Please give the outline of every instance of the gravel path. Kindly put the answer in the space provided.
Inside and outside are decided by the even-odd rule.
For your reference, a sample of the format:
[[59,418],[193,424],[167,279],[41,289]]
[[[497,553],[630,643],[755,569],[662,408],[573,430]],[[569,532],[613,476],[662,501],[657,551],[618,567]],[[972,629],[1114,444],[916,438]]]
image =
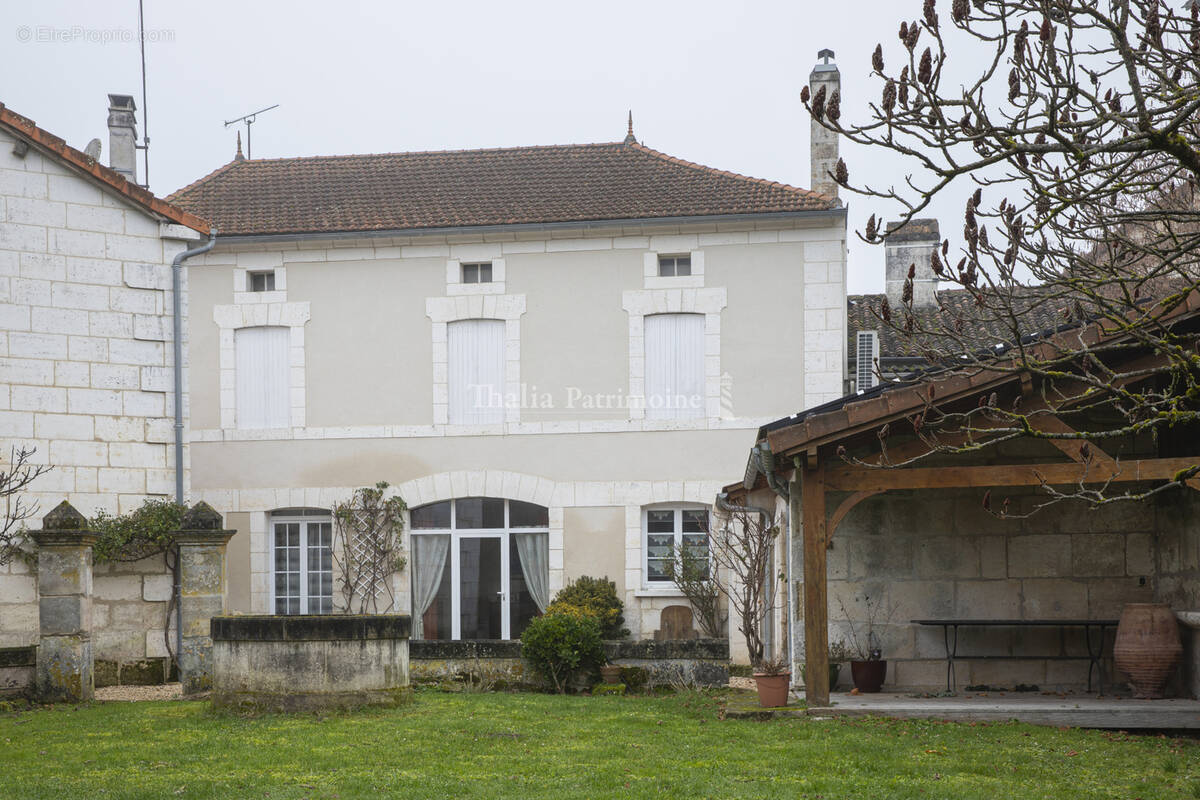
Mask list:
[[180,683],[169,683],[161,685],[137,686],[111,686],[96,689],[95,696],[98,701],[115,702],[128,702],[181,699],[182,695]]

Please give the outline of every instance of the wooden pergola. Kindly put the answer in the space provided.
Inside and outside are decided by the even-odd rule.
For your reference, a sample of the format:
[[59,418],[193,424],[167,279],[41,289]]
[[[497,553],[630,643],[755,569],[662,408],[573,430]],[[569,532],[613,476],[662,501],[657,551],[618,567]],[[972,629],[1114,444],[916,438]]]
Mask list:
[[[1200,464],[1200,442],[1182,442],[1183,454],[1119,461],[1084,439],[1041,439],[1059,451],[1059,458],[1038,463],[952,464],[880,468],[882,455],[858,459],[862,464],[851,463],[839,453],[867,451],[873,442],[878,453],[879,431],[885,424],[914,433],[907,421],[933,406],[948,410],[975,408],[982,398],[998,397],[1001,405],[1021,397],[1023,411],[1055,411],[1038,398],[1029,373],[984,370],[960,374],[946,373],[926,381],[886,388],[868,397],[846,397],[840,406],[768,426],[759,442],[777,475],[770,477],[750,471],[745,483],[726,488],[733,500],[753,489],[787,480],[790,532],[794,541],[803,540],[803,607],[807,700],[810,708],[829,705],[827,550],[838,526],[852,508],[868,498],[893,490],[911,490],[1149,482],[1175,480],[1183,471]],[[895,464],[929,453],[929,445],[914,434],[887,449],[888,463]],[[1063,418],[1049,413],[1031,418],[1045,432],[1073,433]],[[1178,316],[1193,316],[1200,308],[1200,297],[1193,295]],[[849,493],[831,509],[828,492]],[[937,402],[930,401],[929,385],[935,381]],[[1191,479],[1187,485],[1200,491],[1200,479]]]

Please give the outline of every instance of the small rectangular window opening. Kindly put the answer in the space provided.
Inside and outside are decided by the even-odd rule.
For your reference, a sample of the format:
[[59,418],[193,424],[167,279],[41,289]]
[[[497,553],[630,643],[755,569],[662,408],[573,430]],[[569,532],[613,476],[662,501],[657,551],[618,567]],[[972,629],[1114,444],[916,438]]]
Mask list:
[[466,284],[481,283],[492,283],[492,262],[462,263],[462,283]]
[[659,277],[670,277],[691,276],[691,262],[690,255],[679,255],[665,256],[659,255]]
[[266,292],[275,290],[275,274],[273,269],[268,271],[256,271],[248,273],[248,291],[253,292]]

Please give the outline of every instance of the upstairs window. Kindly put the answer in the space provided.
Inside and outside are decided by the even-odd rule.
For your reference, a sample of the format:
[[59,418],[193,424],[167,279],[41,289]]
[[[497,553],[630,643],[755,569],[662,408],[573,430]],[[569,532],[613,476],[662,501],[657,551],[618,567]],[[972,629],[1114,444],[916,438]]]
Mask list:
[[504,387],[505,357],[505,324],[503,320],[474,319],[452,322],[447,325],[448,387],[448,423],[473,425],[503,423],[505,418]]
[[646,316],[644,320],[645,364],[645,395],[646,415],[647,419],[701,419],[705,413],[705,368],[704,345],[705,317],[701,314],[682,314],[659,314]]
[[492,262],[471,262],[461,264],[462,274],[462,283],[466,284],[483,283],[491,283],[493,280]]
[[691,259],[690,255],[660,255],[658,259],[659,269],[658,273],[660,277],[679,277],[691,275]]
[[236,426],[241,429],[260,428],[284,428],[290,425],[289,353],[290,329],[285,327],[264,327],[239,328],[235,333],[236,371]]
[[251,271],[247,273],[247,291],[252,292],[266,292],[275,291],[275,274],[273,270],[265,271]]

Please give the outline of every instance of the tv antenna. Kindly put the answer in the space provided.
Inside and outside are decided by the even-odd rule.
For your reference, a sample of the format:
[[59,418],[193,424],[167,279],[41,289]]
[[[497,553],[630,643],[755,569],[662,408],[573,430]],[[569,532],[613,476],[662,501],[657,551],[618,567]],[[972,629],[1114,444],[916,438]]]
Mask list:
[[239,122],[244,122],[246,130],[246,159],[251,158],[251,126],[256,120],[257,115],[279,107],[279,103],[250,113],[238,118],[223,122],[226,128]]

